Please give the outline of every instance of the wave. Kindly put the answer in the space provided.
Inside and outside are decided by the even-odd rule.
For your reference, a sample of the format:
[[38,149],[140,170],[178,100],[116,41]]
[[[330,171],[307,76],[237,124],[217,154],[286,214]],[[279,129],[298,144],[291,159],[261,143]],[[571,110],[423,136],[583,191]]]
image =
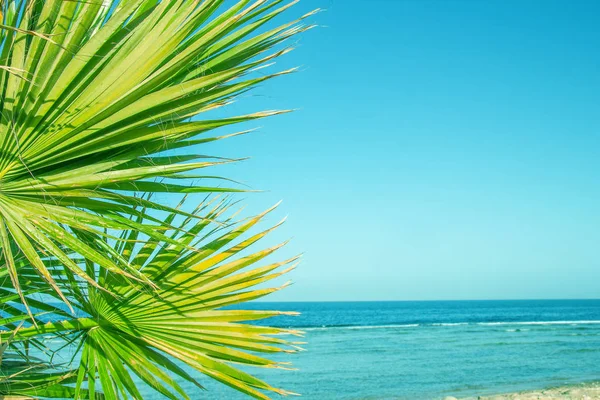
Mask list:
[[421,324],[391,324],[389,325],[340,325],[324,326],[314,327],[314,326],[303,328],[299,328],[305,331],[330,330],[333,329],[363,330],[364,329],[382,329],[405,328],[412,328],[419,327]]
[[489,326],[506,325],[571,325],[594,324],[600,324],[600,320],[578,320],[574,321],[524,321],[508,322],[510,321],[502,322],[479,322],[475,324],[479,325]]
[[[421,323],[399,324],[364,325],[337,325],[305,326],[292,327],[290,328],[308,331],[335,330],[353,330],[376,329],[397,329],[423,327],[445,327],[468,326],[508,326],[537,325],[541,326],[546,325],[591,325],[600,324],[600,320],[576,320],[570,321],[566,320],[564,321],[508,321],[486,322],[464,322],[442,323]],[[525,331],[525,329],[520,329],[520,331]]]

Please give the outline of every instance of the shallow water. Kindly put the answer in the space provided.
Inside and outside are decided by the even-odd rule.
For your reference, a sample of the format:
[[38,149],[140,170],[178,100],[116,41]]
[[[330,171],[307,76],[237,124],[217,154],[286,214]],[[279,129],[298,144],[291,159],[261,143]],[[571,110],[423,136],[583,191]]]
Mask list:
[[[373,302],[351,303],[253,303],[252,308],[295,310],[304,313],[299,318],[283,317],[270,321],[273,325],[300,327],[306,332],[307,351],[280,359],[293,361],[298,371],[249,370],[276,386],[300,393],[304,399],[435,399],[450,395],[458,397],[533,389],[600,379],[600,300],[555,301],[471,301],[449,302]],[[242,399],[234,391],[203,379],[209,391],[198,395],[199,399]]]

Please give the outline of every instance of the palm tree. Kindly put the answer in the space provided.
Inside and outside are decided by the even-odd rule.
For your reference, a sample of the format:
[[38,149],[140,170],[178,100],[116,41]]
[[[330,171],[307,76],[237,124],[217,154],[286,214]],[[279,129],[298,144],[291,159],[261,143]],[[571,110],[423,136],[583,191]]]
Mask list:
[[[183,380],[202,386],[180,363],[257,398],[267,398],[263,390],[287,394],[234,367],[230,363],[285,368],[256,353],[295,352],[298,344],[277,336],[299,332],[253,325],[246,322],[282,314],[275,311],[241,311],[227,307],[267,295],[274,290],[261,284],[284,273],[278,270],[296,259],[263,266],[254,265],[279,247],[253,252],[248,248],[272,229],[243,237],[265,214],[237,222],[235,214],[226,216],[234,203],[217,193],[242,191],[236,187],[222,187],[226,179],[198,172],[213,165],[237,161],[191,153],[198,145],[236,135],[207,135],[212,130],[285,112],[271,111],[214,119],[201,118],[204,112],[222,107],[261,82],[294,70],[260,75],[253,73],[292,49],[283,42],[312,27],[302,21],[313,13],[274,28],[267,24],[295,3],[278,0],[241,0],[228,5],[222,0],[90,0],[0,0],[0,111],[0,228],[1,264],[6,267],[0,270],[1,338],[17,361],[9,372],[2,363],[0,395],[81,398],[142,398],[136,382],[141,381],[168,398],[190,398],[179,383]],[[48,335],[80,350],[79,355],[65,365],[54,363],[44,342]],[[185,196],[202,192],[206,198],[192,211],[152,199],[155,192]],[[32,358],[32,351],[49,356],[41,359]],[[191,179],[209,183],[201,185],[191,184]]]

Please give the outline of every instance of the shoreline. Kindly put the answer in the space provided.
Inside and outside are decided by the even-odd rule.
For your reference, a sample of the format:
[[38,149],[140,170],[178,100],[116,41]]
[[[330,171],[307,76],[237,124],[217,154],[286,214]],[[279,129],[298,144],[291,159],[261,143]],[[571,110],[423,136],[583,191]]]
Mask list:
[[[461,400],[549,400],[600,400],[600,381],[592,381],[577,384],[573,384],[554,387],[550,387],[546,389],[522,391],[518,392],[479,396],[473,396],[459,399]],[[456,397],[448,396],[444,400],[458,400]]]

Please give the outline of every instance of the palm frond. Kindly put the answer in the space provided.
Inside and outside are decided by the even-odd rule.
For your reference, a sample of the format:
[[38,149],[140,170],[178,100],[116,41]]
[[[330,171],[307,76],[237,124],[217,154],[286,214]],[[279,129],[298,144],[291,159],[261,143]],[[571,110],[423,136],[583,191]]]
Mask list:
[[[226,200],[212,200],[196,208],[194,215],[203,214],[206,218],[188,218],[182,221],[172,237],[184,247],[192,246],[193,250],[181,252],[173,244],[149,240],[142,246],[117,245],[115,250],[135,268],[159,285],[159,290],[151,291],[129,286],[122,276],[107,273],[96,264],[88,262],[88,272],[107,288],[110,294],[87,282],[72,302],[86,317],[56,320],[36,327],[31,325],[16,332],[13,339],[23,341],[40,334],[69,334],[83,332],[83,351],[78,373],[76,398],[84,398],[96,388],[101,386],[107,398],[142,398],[131,372],[162,395],[172,399],[194,398],[181,387],[180,380],[192,382],[200,389],[201,384],[174,361],[183,362],[197,371],[256,398],[269,399],[264,390],[284,395],[290,392],[274,387],[238,368],[235,364],[259,367],[287,369],[288,364],[273,361],[259,354],[290,353],[298,351],[302,342],[288,340],[281,335],[301,336],[300,331],[250,324],[249,322],[281,315],[296,315],[277,311],[240,310],[232,307],[264,296],[286,286],[270,287],[264,284],[290,271],[299,257],[279,262],[257,265],[283,245],[279,245],[251,253],[250,248],[279,225],[252,234],[248,234],[269,212],[238,222],[223,216],[230,206]],[[140,233],[132,229],[126,236],[135,237]],[[84,241],[92,239],[86,234],[79,238]],[[209,222],[219,218],[219,223]]]
[[239,1],[224,10],[222,0],[189,1],[129,0],[115,1],[7,0],[0,3],[3,21],[0,25],[0,233],[3,252],[13,285],[21,294],[22,278],[16,274],[15,257],[22,255],[66,303],[70,303],[52,272],[45,265],[44,256],[60,260],[70,274],[93,285],[102,285],[70,257],[74,253],[131,282],[153,286],[151,280],[136,268],[83,239],[75,231],[86,232],[96,237],[106,237],[109,231],[137,230],[156,241],[169,243],[176,250],[185,251],[181,244],[166,237],[156,218],[145,224],[135,224],[134,219],[145,209],[147,221],[151,210],[178,212],[173,208],[131,192],[209,193],[241,190],[211,185],[193,186],[156,181],[166,179],[186,179],[186,173],[220,164],[222,160],[202,157],[172,158],[161,156],[165,151],[181,149],[224,137],[196,138],[214,129],[278,114],[285,111],[271,111],[214,120],[197,118],[203,113],[225,105],[237,96],[264,81],[293,71],[289,70],[258,76],[251,73],[291,49],[273,49],[286,40],[312,27],[298,20],[260,32],[260,28],[292,5],[278,0]]

